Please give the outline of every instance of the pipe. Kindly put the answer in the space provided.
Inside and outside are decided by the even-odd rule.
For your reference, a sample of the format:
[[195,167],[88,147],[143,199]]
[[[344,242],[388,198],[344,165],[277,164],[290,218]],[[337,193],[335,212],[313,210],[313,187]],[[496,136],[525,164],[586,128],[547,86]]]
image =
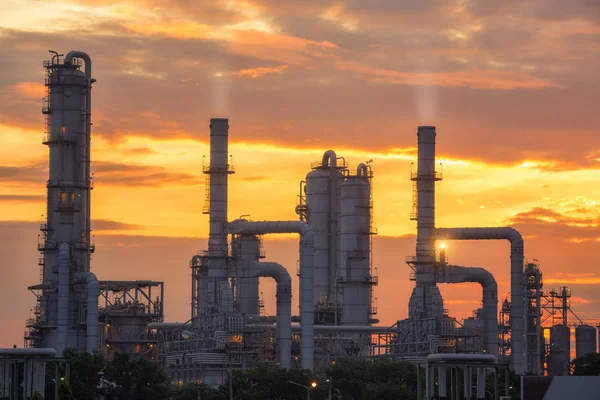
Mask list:
[[273,221],[251,222],[245,220],[239,219],[228,224],[228,232],[234,234],[252,234],[257,235],[275,233],[299,233],[301,238],[300,243],[300,294],[301,334],[301,366],[305,369],[312,369],[314,364],[314,306],[313,302],[314,266],[314,233],[311,226],[301,221]]
[[277,300],[276,335],[278,346],[278,359],[279,363],[282,368],[291,368],[291,301],[292,295],[291,278],[288,272],[282,265],[272,262],[257,262],[255,261],[251,263],[252,268],[256,270],[256,277],[269,277],[274,278],[277,284],[276,293]]
[[78,277],[80,281],[86,283],[87,297],[87,307],[86,330],[86,351],[91,354],[98,350],[98,299],[100,292],[99,284],[95,274],[88,272],[80,273]]
[[337,157],[335,151],[331,150],[329,150],[324,153],[322,160],[322,166],[325,167],[331,167],[336,168],[337,166]]
[[71,259],[70,261],[70,247],[67,243],[63,243],[59,246],[58,263],[58,300],[57,321],[58,329],[57,348],[56,350],[59,355],[62,355],[68,344],[69,316],[69,276]]
[[357,167],[357,171],[356,175],[358,176],[367,177],[369,176],[369,170],[367,165],[363,163],[360,163]]
[[90,271],[91,247],[91,164],[91,153],[90,149],[91,143],[91,95],[92,83],[96,81],[91,77],[92,65],[91,58],[87,53],[79,51],[70,51],[65,58],[65,63],[71,63],[74,58],[79,58],[85,61],[85,73],[87,82],[86,105],[86,187],[87,194],[86,199],[86,231],[87,257],[85,265],[85,272]]
[[524,290],[522,281],[523,279],[524,255],[524,244],[521,234],[513,228],[509,227],[497,227],[495,228],[439,228],[435,230],[435,234],[436,240],[509,240],[511,245],[511,312],[510,319],[512,330],[511,359],[512,368],[516,373],[520,375],[524,373],[525,344],[524,325]]
[[483,293],[483,309],[481,318],[483,326],[483,344],[485,353],[497,356],[498,348],[497,332],[498,328],[497,316],[498,310],[498,295],[497,282],[490,272],[482,268],[471,268],[449,265],[445,265],[438,275],[437,282],[444,283],[454,283],[475,282],[481,284]]

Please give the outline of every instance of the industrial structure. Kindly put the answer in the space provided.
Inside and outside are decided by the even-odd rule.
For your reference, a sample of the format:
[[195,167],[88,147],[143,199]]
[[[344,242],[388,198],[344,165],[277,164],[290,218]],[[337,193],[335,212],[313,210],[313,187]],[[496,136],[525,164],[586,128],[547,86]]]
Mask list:
[[[25,348],[54,349],[60,358],[67,347],[89,352],[102,351],[108,359],[117,351],[125,351],[134,356],[145,354],[154,355],[156,340],[148,335],[147,323],[164,321],[164,291],[162,282],[144,281],[99,281],[91,271],[91,257],[95,249],[91,234],[91,193],[93,182],[90,168],[91,114],[92,62],[88,54],[78,51],[71,51],[64,58],[55,51],[51,60],[45,62],[47,95],[42,104],[42,111],[45,116],[45,130],[43,143],[49,147],[49,178],[47,182],[47,207],[38,242],[40,275],[40,282],[28,288],[37,296],[33,317],[26,321]],[[99,298],[104,300],[99,308]],[[81,71],[83,60],[86,68]],[[152,287],[156,296],[152,297]]]
[[[228,214],[228,178],[236,172],[229,154],[229,119],[217,118],[210,119],[210,162],[202,168],[206,178],[204,213],[209,217],[208,248],[192,256],[190,263],[192,295],[189,321],[182,323],[164,323],[164,283],[151,281],[99,281],[91,271],[90,260],[95,248],[91,234],[90,194],[93,187],[90,165],[92,62],[85,52],[72,51],[63,58],[57,53],[45,64],[48,96],[42,104],[47,126],[43,143],[49,146],[49,173],[46,221],[42,223],[39,244],[40,283],[29,287],[37,299],[34,317],[27,321],[26,347],[55,349],[58,357],[69,347],[91,352],[101,349],[108,360],[119,350],[136,356],[149,355],[159,362],[173,382],[203,382],[216,385],[224,382],[232,368],[248,368],[261,364],[322,370],[338,357],[387,357],[426,363],[429,355],[437,353],[467,353],[469,357],[429,358],[433,364],[447,360],[476,362],[481,371],[503,369],[497,365],[509,365],[517,374],[568,374],[570,347],[568,288],[544,293],[542,275],[537,262],[525,263],[523,237],[512,227],[437,227],[435,220],[435,189],[443,174],[436,167],[436,128],[424,125],[417,129],[418,151],[417,169],[409,174],[414,184],[412,219],[417,222],[416,251],[406,259],[414,286],[408,306],[408,317],[391,326],[378,326],[375,286],[379,283],[372,261],[373,215],[373,173],[370,160],[351,168],[346,160],[328,149],[302,180],[295,211],[299,219],[286,221],[254,221],[242,218],[231,220]],[[511,295],[503,298],[499,308],[498,286],[491,271],[448,264],[442,240],[507,240],[510,244]],[[275,262],[264,262],[263,235],[298,234],[300,287],[294,294],[289,269]],[[438,284],[457,284],[471,282],[482,286],[482,305],[472,317],[459,321],[448,314]],[[263,316],[258,280],[265,276],[276,281],[276,317]],[[577,355],[596,351],[596,328],[577,319]],[[292,315],[291,295],[300,296],[299,315]]]

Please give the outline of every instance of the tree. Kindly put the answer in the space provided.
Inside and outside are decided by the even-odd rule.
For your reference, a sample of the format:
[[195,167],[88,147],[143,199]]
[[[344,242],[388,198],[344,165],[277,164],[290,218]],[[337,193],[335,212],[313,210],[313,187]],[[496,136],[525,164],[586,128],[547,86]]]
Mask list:
[[327,371],[327,376],[331,378],[335,389],[339,391],[344,399],[354,400],[365,399],[416,399],[417,377],[416,365],[406,362],[399,362],[387,359],[366,360],[362,359],[338,359]]
[[32,395],[31,400],[43,400],[43,396],[36,390],[35,389]]
[[86,352],[79,352],[72,348],[64,350],[63,356],[70,366],[70,374],[69,381],[74,397],[79,400],[94,400],[97,395],[97,389],[101,376],[101,372],[104,368],[104,357],[99,353],[95,351],[93,356]]
[[166,376],[159,366],[147,358],[143,357],[137,360],[131,360],[128,353],[116,353],[112,362],[107,364],[105,371],[106,380],[115,383],[116,387],[107,389],[105,395],[107,399],[119,398],[120,399],[143,400],[161,400],[169,398],[169,387]]
[[229,399],[222,392],[207,385],[201,384],[192,383],[181,386],[176,386],[171,389],[171,400],[196,400],[199,398],[203,400],[225,400]]
[[600,375],[600,354],[593,353],[574,359],[571,363],[572,375],[583,376],[596,376]]
[[75,398],[71,389],[71,388],[67,382],[63,381],[61,381],[61,382],[58,389],[58,399],[61,400],[75,400]]

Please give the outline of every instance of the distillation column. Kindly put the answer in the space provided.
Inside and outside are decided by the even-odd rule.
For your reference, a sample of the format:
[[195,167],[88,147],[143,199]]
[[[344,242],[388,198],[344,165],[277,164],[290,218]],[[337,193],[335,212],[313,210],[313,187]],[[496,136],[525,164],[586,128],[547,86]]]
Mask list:
[[416,286],[413,290],[409,303],[409,318],[424,317],[435,317],[443,315],[443,302],[441,294],[436,284],[435,233],[435,182],[441,179],[435,170],[435,142],[436,132],[434,126],[420,126],[417,133],[418,137],[418,172],[410,177],[417,183],[417,228],[416,257],[411,262],[415,269]]
[[[65,347],[86,348],[85,335],[78,335],[76,330],[68,327],[79,326],[77,319],[85,321],[86,317],[79,314],[82,309],[78,304],[88,302],[86,297],[69,295],[69,274],[88,273],[90,269],[90,256],[94,249],[90,239],[90,192],[92,187],[90,169],[91,101],[91,88],[94,81],[91,77],[91,61],[88,55],[82,52],[72,51],[62,61],[57,53],[43,66],[47,69],[46,82],[48,95],[43,104],[43,112],[47,117],[43,143],[49,147],[49,178],[47,184],[47,202],[46,223],[41,224],[41,233],[38,248],[44,255],[40,260],[42,284],[29,287],[33,290],[41,290],[36,311],[37,320],[34,326],[28,324],[30,346],[54,348],[62,352]],[[59,248],[61,244],[69,244],[63,252],[62,270],[58,265]],[[85,73],[80,70],[81,64],[79,60],[85,60]],[[58,290],[61,272],[62,276],[62,289]],[[88,305],[97,308],[97,298],[95,304]]]
[[370,199],[369,171],[366,165],[362,164],[358,167],[356,176],[348,176],[341,186],[340,250],[341,258],[339,281],[343,288],[342,311],[341,325],[368,325],[371,307],[371,292],[374,281],[371,275],[370,254],[370,236],[371,232],[370,213],[371,206]]

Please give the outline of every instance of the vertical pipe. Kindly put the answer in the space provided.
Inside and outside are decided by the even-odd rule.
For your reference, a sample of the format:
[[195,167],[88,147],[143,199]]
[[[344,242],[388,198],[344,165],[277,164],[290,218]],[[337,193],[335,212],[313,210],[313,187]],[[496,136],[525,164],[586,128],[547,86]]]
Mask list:
[[58,265],[59,270],[58,273],[59,282],[58,287],[58,326],[57,353],[61,357],[68,344],[69,316],[69,286],[70,260],[70,247],[67,243],[62,243],[59,248]]
[[447,385],[446,378],[447,374],[446,367],[439,367],[438,370],[438,381],[439,399],[442,400],[447,400]]
[[98,280],[94,274],[90,272],[84,274],[87,291],[87,312],[86,335],[86,351],[91,354],[98,350],[98,336],[99,332],[98,327],[98,308],[99,286]]
[[426,394],[425,396],[427,400],[430,400],[432,396],[430,382],[432,379],[430,368],[430,366],[427,362],[425,370],[425,381],[426,379],[425,386]]
[[485,368],[481,367],[477,368],[477,400],[485,400]]
[[471,372],[470,367],[466,366],[463,368],[464,378],[464,399],[467,400],[471,400]]

